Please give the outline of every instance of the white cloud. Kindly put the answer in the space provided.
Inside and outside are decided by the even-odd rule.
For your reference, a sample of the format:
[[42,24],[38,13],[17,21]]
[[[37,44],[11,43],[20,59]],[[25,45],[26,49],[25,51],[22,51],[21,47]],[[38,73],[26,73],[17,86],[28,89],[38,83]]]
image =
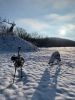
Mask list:
[[65,7],[70,6],[75,3],[75,0],[30,0],[30,3],[32,3],[39,6],[40,8],[42,5],[43,9],[45,7],[51,6],[56,9],[60,9],[59,8],[61,9]]
[[20,19],[16,21],[17,24],[24,25],[31,28],[36,31],[41,31],[49,28],[49,25],[43,22],[41,22],[35,19],[29,19],[31,18],[27,19],[29,18],[25,19]]
[[54,21],[52,22],[57,22],[57,25],[59,21],[63,21],[61,22],[65,21],[64,22],[72,20],[75,18],[75,14],[70,14],[62,15],[55,13],[51,13],[53,14],[46,15],[44,18],[47,20]]
[[[72,6],[75,2],[75,0],[52,0],[52,1],[53,8],[58,9],[64,9],[64,8]],[[51,0],[50,0],[50,1],[51,1]]]

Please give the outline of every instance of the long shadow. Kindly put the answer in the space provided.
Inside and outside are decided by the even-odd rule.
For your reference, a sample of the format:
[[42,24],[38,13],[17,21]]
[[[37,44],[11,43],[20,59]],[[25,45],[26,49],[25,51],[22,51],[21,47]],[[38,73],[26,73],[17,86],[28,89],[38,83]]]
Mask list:
[[[18,79],[17,82],[15,79],[15,83],[20,82],[18,81],[22,81],[24,85],[27,83],[27,76],[23,70],[22,73],[23,76],[21,80],[21,74],[20,70],[16,70],[18,71],[18,77],[17,75]],[[4,91],[7,89],[13,89],[13,83],[10,84],[6,87],[4,89],[0,89],[0,94],[2,95],[3,93],[5,97],[6,99],[7,100],[13,100],[9,97],[11,96],[7,93],[4,94]],[[15,100],[17,99],[12,99]]]
[[61,66],[59,65],[57,65],[56,70],[54,76],[51,75],[49,70],[47,67],[46,70],[45,69],[44,73],[40,81],[38,86],[35,91],[31,99],[32,100],[55,100],[56,95],[57,81],[61,68]]
[[19,82],[22,81],[24,85],[28,82],[26,73],[22,70],[22,79],[21,76],[21,70],[17,70],[18,72],[18,80],[15,82]]
[[[5,99],[6,100],[11,100],[10,97],[11,96],[7,93],[5,93],[3,92],[7,89],[12,89],[13,87],[13,83],[10,84],[6,87],[4,89],[0,89],[0,94],[3,95],[4,95]],[[3,100],[2,98],[1,100]]]

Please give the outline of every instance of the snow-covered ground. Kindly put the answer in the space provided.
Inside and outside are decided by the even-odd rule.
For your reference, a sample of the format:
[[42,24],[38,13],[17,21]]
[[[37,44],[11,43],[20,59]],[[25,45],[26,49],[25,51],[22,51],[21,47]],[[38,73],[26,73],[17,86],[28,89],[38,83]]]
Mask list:
[[[20,71],[18,68],[16,75],[15,81],[13,85],[13,80],[14,68],[13,64],[10,59],[10,58],[13,54],[12,53],[0,54],[0,100],[75,100],[75,48],[66,47],[68,48],[62,47],[64,48],[44,48],[40,49],[40,51],[28,53],[22,53],[22,54],[25,59],[25,63],[23,67],[23,77],[21,80],[20,75]],[[61,65],[56,65],[52,66],[52,67],[48,65],[48,62],[51,55],[53,51],[58,50],[59,50],[61,56]]]
[[36,51],[37,49],[37,47],[31,43],[20,38],[16,36],[8,35],[10,36],[0,36],[0,51],[1,53],[6,52],[16,52],[19,45],[21,47],[21,51],[27,52],[25,51],[29,52],[32,51]]

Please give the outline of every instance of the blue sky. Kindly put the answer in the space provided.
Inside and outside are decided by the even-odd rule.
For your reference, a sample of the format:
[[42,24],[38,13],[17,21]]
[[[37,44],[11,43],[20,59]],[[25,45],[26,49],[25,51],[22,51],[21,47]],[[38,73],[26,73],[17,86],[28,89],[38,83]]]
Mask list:
[[23,28],[27,30],[26,31],[31,33],[36,32],[43,36],[56,37],[66,38],[68,39],[75,40],[75,0],[0,0],[0,16],[3,18],[9,19],[11,21],[15,21],[16,25],[17,28],[18,26]]

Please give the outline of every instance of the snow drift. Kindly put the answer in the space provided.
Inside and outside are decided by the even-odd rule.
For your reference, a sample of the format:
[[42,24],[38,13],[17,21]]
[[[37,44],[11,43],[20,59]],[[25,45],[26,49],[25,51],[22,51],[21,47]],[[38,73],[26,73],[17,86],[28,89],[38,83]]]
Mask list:
[[16,36],[0,36],[0,52],[16,52],[17,51],[17,47],[21,46],[19,47],[21,47],[23,52],[28,52],[37,50],[37,47],[29,42],[22,39]]

